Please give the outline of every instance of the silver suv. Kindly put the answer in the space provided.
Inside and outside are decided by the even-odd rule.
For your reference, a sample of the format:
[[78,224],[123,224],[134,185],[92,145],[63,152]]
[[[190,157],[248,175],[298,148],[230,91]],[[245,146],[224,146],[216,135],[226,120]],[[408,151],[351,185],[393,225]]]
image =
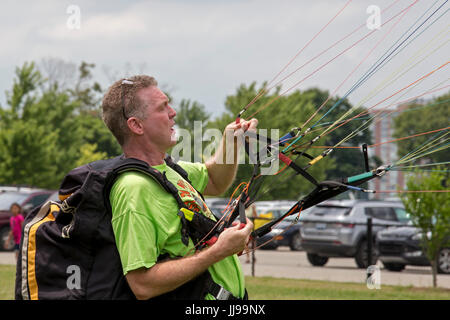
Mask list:
[[402,226],[410,224],[410,219],[401,202],[385,201],[343,200],[331,200],[322,203],[312,208],[303,217],[301,221],[301,227],[302,247],[307,253],[308,261],[315,266],[322,266],[326,264],[330,257],[354,257],[356,263],[359,268],[368,268],[367,239],[367,219],[371,216],[373,225],[372,232],[372,241],[373,245],[372,258],[372,263],[375,264],[377,260],[377,254],[375,244],[375,237],[377,232],[391,226]]

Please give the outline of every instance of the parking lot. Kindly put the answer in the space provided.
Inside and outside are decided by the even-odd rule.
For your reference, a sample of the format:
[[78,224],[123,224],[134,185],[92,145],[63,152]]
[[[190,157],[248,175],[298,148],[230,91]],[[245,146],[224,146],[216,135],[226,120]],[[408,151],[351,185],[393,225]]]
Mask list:
[[[307,260],[305,251],[290,251],[288,247],[280,247],[276,250],[257,250],[255,253],[256,258],[255,271],[255,276],[266,276],[282,278],[290,278],[331,281],[344,282],[352,282],[365,283],[366,279],[366,270],[357,268],[354,259],[350,258],[331,258],[325,266],[321,267],[313,267]],[[378,265],[381,272],[381,290],[383,285],[397,285],[419,287],[432,287],[432,276],[430,267],[407,266],[402,272],[393,272],[383,269],[382,265],[379,261]],[[450,288],[450,275],[445,275],[439,274],[437,277],[438,286],[442,288]],[[251,275],[251,264],[245,262],[245,255],[240,257],[245,275]]]
[[[257,250],[255,253],[256,260],[255,267],[255,276],[267,276],[281,278],[289,278],[344,282],[350,282],[365,283],[366,275],[366,271],[362,269],[357,268],[353,259],[345,258],[331,258],[325,266],[321,267],[314,267],[307,261],[305,252],[301,251],[292,251],[287,247],[280,247],[276,250]],[[382,268],[382,263],[377,263],[381,270],[381,290],[383,285],[397,285],[419,287],[432,287],[432,277],[430,267],[407,266],[402,272],[392,272]],[[14,264],[14,254],[10,252],[0,252],[0,264]],[[442,288],[450,288],[450,275],[444,275],[438,274],[438,286]],[[245,263],[245,255],[241,255],[240,259],[242,263],[244,274],[250,276],[252,273],[251,263]]]

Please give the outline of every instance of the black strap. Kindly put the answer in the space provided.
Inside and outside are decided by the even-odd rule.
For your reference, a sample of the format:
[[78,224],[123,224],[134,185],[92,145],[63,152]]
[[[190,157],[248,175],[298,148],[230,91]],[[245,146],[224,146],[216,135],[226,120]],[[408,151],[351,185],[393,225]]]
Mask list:
[[188,183],[192,185],[191,181],[189,180],[188,173],[179,165],[173,160],[173,158],[168,155],[165,156],[167,157],[163,158],[167,165],[173,169],[185,179]]
[[365,171],[368,172],[370,171],[368,157],[368,149],[367,151],[368,146],[367,144],[363,144],[362,147],[363,156],[364,156]]
[[294,155],[298,155],[303,156],[311,160],[315,159],[314,158],[314,157],[302,151],[299,151],[295,149],[290,152]]
[[300,174],[309,181],[313,184],[317,186],[319,185],[315,178],[314,178],[308,173],[303,169],[296,164],[293,160],[281,153],[279,153],[279,159],[287,165],[292,169],[298,173],[296,174]]
[[208,293],[212,295],[216,300],[246,300],[248,299],[248,295],[247,290],[245,290],[245,294],[243,298],[236,297],[230,292],[224,288],[220,285],[214,282],[211,276],[208,271],[208,276],[205,277],[205,285],[206,293]]

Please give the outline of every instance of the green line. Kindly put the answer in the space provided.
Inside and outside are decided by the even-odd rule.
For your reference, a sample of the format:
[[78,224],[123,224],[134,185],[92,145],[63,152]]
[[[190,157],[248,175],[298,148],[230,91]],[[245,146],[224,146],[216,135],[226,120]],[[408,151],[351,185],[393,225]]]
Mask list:
[[359,174],[354,176],[348,177],[348,183],[357,182],[355,181],[361,180],[365,178],[372,177],[373,175],[373,173],[371,172],[364,172],[366,173]]
[[398,166],[395,168],[405,168],[422,167],[438,165],[441,165],[450,164],[450,161],[446,161],[448,162],[442,162],[426,164],[418,165],[402,166]]

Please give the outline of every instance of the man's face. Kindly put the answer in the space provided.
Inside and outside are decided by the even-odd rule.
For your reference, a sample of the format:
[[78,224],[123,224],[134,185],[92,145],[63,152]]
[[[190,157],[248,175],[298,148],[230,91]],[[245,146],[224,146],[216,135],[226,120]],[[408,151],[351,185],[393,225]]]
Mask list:
[[169,148],[176,144],[176,138],[174,126],[175,123],[174,118],[176,115],[176,111],[170,107],[168,98],[160,89],[155,86],[152,86],[139,90],[138,95],[142,102],[147,106],[146,109],[147,118],[142,121],[144,128],[144,136],[153,144],[157,146],[159,150],[164,152]]

